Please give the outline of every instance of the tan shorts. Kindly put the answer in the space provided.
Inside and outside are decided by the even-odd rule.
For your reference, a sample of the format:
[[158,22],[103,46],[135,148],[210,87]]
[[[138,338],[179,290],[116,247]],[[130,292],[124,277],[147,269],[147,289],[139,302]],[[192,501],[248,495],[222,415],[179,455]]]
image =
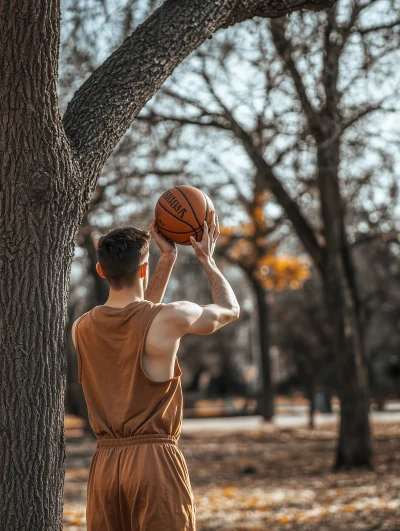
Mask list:
[[195,531],[195,515],[196,509],[194,497],[184,456],[178,446],[174,436],[159,434],[155,434],[109,439],[99,439],[90,468],[87,487],[87,503],[86,514],[88,531]]

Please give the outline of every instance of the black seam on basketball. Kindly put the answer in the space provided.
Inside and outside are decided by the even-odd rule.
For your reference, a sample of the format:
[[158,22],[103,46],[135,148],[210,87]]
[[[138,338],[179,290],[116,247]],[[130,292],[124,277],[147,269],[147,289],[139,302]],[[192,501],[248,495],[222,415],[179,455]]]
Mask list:
[[[200,232],[198,233],[197,231],[201,231],[199,230],[201,229],[197,229],[195,232],[195,238],[196,242],[202,241],[200,240],[202,239],[198,240],[197,238],[198,234],[200,234]],[[177,242],[175,243],[183,244],[191,241],[190,238],[181,242]],[[170,232],[172,231],[167,231]]]
[[197,232],[195,231],[199,229],[195,229],[192,225],[185,221],[179,218],[166,209],[160,202],[159,200],[157,204],[159,204],[161,208],[162,208],[169,214],[176,219],[185,224],[189,226],[192,230],[192,231]]
[[[186,240],[182,241],[184,242],[178,242],[181,244],[185,243],[190,241],[190,239]],[[200,239],[201,240],[197,240],[197,232],[196,234],[196,241],[198,242],[202,240]]]
[[202,228],[200,223],[192,206],[185,194],[181,191],[179,187],[174,187],[174,189],[178,190],[182,195],[183,196],[190,207],[196,220],[198,224],[200,229]]
[[162,231],[177,234],[189,234],[194,232],[196,233],[201,230],[199,229],[195,229],[195,230],[179,232],[180,231],[173,231],[166,229],[163,227],[161,227],[161,229]]

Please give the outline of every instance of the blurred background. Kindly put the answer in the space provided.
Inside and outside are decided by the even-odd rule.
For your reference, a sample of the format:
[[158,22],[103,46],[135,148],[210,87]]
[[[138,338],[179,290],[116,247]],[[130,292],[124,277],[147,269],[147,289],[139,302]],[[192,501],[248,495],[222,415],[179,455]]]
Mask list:
[[[220,219],[221,233],[216,249],[216,262],[231,284],[241,305],[240,319],[210,336],[184,336],[178,353],[184,391],[184,425],[182,443],[198,498],[198,511],[204,515],[206,503],[200,486],[207,483],[198,474],[200,454],[219,456],[216,448],[206,450],[207,441],[218,440],[215,429],[225,426],[230,429],[235,474],[220,485],[219,504],[227,509],[219,521],[215,512],[199,520],[200,529],[278,529],[335,529],[348,517],[352,529],[400,529],[397,518],[398,496],[391,491],[399,464],[397,423],[400,419],[400,237],[399,165],[400,117],[400,1],[342,0],[328,13],[297,13],[283,19],[269,20],[254,19],[217,32],[179,65],[137,117],[104,167],[80,230],[72,269],[69,302],[69,327],[83,313],[107,301],[109,285],[95,273],[97,239],[112,228],[129,224],[147,230],[152,220],[157,199],[168,188],[185,183],[200,188],[211,197]],[[384,509],[376,504],[363,509],[347,499],[340,506],[348,509],[320,520],[291,517],[315,508],[317,493],[341,488],[336,497],[346,496],[345,486],[310,485],[304,498],[289,485],[280,499],[275,492],[258,506],[257,495],[241,492],[239,499],[246,499],[247,513],[228,523],[229,503],[236,505],[235,490],[245,476],[263,490],[268,475],[247,459],[258,444],[248,447],[248,431],[275,452],[290,439],[296,449],[306,440],[304,477],[313,476],[306,464],[319,463],[317,473],[333,463],[342,379],[338,377],[329,319],[333,316],[325,301],[332,295],[332,274],[351,293],[360,317],[357,332],[363,345],[373,421],[379,422],[380,441],[390,462],[381,462],[390,494],[381,492],[380,478],[369,476],[360,481],[372,489],[360,497],[388,501]],[[147,0],[64,0],[60,73],[61,115],[80,84],[163,2]],[[212,302],[207,278],[190,247],[178,246],[178,258],[163,302],[185,299],[202,304]],[[92,438],[85,402],[77,376],[76,354],[69,329],[68,376],[66,395],[66,427],[69,440]],[[70,488],[78,488],[82,448],[71,457]],[[345,268],[323,269],[321,263],[334,263],[343,252]],[[151,243],[150,274],[156,265],[159,249]],[[79,529],[80,518],[73,509],[65,521]],[[344,232],[336,249],[334,236],[337,219]],[[320,462],[311,446],[326,441]],[[293,507],[278,515],[274,508],[289,500]],[[289,451],[283,461],[296,461],[296,455]],[[297,497],[302,509],[293,510]],[[223,475],[224,467],[213,472]]]

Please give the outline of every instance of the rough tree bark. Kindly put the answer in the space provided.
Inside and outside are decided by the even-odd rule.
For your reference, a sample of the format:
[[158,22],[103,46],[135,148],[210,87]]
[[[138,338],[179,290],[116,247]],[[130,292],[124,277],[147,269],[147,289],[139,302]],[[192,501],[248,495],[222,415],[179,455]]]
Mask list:
[[76,232],[83,208],[80,198],[79,161],[74,157],[59,116],[57,96],[57,74],[60,12],[58,2],[32,0],[28,2],[0,2],[0,33],[1,37],[0,68],[2,79],[0,86],[0,217],[1,221],[0,242],[0,468],[0,525],[2,530],[50,530],[62,528],[63,476],[65,459],[64,402],[66,367],[66,323],[70,268],[73,255]]
[[69,104],[63,120],[59,113],[57,89],[60,24],[60,0],[0,0],[0,33],[1,37],[0,70],[2,74],[0,89],[0,216],[2,227],[0,234],[0,369],[1,384],[0,405],[0,520],[2,530],[58,531],[62,529],[63,483],[65,459],[64,404],[66,369],[66,322],[70,272],[77,232],[104,163],[137,114],[181,61],[218,29],[257,15],[278,16],[300,8],[321,9],[333,4],[333,0],[201,0],[168,0],[122,44],[82,86]]

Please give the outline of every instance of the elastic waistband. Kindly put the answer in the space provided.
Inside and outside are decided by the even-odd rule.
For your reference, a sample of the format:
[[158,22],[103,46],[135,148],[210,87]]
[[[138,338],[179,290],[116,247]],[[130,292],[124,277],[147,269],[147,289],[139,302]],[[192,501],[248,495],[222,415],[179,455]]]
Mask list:
[[164,444],[173,444],[177,445],[177,440],[175,436],[163,434],[151,434],[147,435],[139,435],[128,437],[110,438],[106,438],[98,439],[97,447],[117,447],[134,445],[139,444],[151,444],[155,443]]

